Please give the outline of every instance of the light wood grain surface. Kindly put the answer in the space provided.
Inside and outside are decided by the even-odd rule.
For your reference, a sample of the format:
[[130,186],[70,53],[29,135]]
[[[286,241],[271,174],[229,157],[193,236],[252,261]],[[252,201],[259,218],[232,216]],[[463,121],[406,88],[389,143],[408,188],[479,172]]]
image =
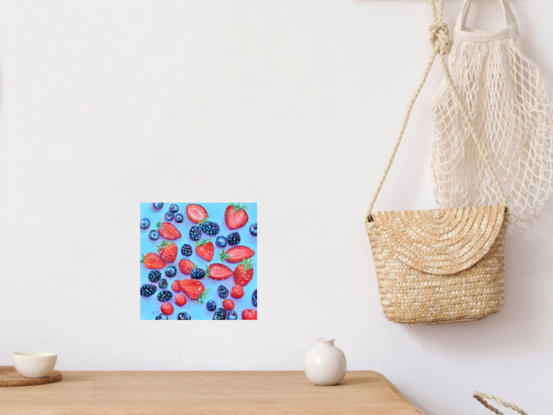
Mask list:
[[317,387],[308,382],[303,372],[130,372],[63,372],[63,380],[57,383],[26,388],[0,388],[0,414],[32,414],[57,415],[70,414],[81,415],[104,414],[181,415],[204,414],[214,415],[225,414],[288,415],[321,414],[419,415],[423,413],[405,400],[396,388],[381,375],[373,371],[349,372],[341,385],[330,387]]

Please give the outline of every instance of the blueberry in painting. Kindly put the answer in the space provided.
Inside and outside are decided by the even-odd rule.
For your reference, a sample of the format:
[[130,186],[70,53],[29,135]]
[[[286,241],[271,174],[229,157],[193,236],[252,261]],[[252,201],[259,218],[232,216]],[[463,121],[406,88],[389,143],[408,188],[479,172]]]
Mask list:
[[140,203],[141,228],[140,235],[140,320],[257,320],[257,203],[210,203],[192,202],[188,203]]
[[251,235],[257,237],[257,223],[253,224],[252,224],[249,229]]
[[159,234],[157,230],[151,230],[149,234],[149,237],[150,239],[155,241],[159,239]]

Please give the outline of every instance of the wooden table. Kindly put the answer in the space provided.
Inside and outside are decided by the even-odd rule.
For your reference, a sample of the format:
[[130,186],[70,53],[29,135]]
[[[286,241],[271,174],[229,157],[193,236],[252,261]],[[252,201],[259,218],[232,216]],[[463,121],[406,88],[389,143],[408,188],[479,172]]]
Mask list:
[[38,386],[0,388],[0,414],[64,414],[89,415],[94,414],[189,415],[196,414],[217,415],[228,414],[273,415],[302,415],[306,414],[329,415],[341,414],[417,415],[424,414],[405,400],[394,386],[381,375],[371,371],[349,372],[340,386],[320,387],[310,384],[302,372],[128,372],[63,372],[62,382]]

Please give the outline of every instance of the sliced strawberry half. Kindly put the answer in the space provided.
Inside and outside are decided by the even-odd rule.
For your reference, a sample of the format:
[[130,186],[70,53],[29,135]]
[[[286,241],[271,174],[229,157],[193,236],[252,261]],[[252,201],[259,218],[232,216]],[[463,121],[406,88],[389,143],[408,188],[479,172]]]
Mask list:
[[157,225],[158,231],[161,236],[168,240],[174,240],[178,239],[182,236],[180,231],[172,224],[167,222],[158,222]]
[[214,280],[224,280],[232,276],[234,272],[230,268],[223,264],[216,263],[214,264],[210,264],[207,270],[206,276]]
[[239,228],[243,226],[248,222],[249,218],[247,212],[246,213],[247,206],[242,206],[239,204],[228,204],[230,205],[226,208],[224,218],[228,228],[232,230]]
[[157,254],[153,253],[146,253],[148,254],[142,256],[141,262],[146,268],[151,269],[159,269],[164,267],[167,265],[165,261]]
[[209,216],[206,210],[203,206],[195,204],[190,204],[186,206],[186,214],[189,220],[194,223],[196,224],[205,219]]
[[255,255],[255,251],[245,246],[237,246],[231,248],[225,253],[224,249],[220,254],[221,261],[225,260],[230,263],[238,263],[243,261],[243,260],[251,258]]

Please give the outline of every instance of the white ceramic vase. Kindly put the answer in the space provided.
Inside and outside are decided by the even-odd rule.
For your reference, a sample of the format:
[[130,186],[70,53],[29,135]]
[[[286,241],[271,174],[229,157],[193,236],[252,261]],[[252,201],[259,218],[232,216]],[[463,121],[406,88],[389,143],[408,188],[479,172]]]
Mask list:
[[334,346],[334,339],[321,339],[320,337],[314,347],[310,349],[306,356],[305,363],[305,373],[308,379],[316,385],[323,386],[337,385],[342,381],[345,376],[347,369],[346,357],[340,348]]

